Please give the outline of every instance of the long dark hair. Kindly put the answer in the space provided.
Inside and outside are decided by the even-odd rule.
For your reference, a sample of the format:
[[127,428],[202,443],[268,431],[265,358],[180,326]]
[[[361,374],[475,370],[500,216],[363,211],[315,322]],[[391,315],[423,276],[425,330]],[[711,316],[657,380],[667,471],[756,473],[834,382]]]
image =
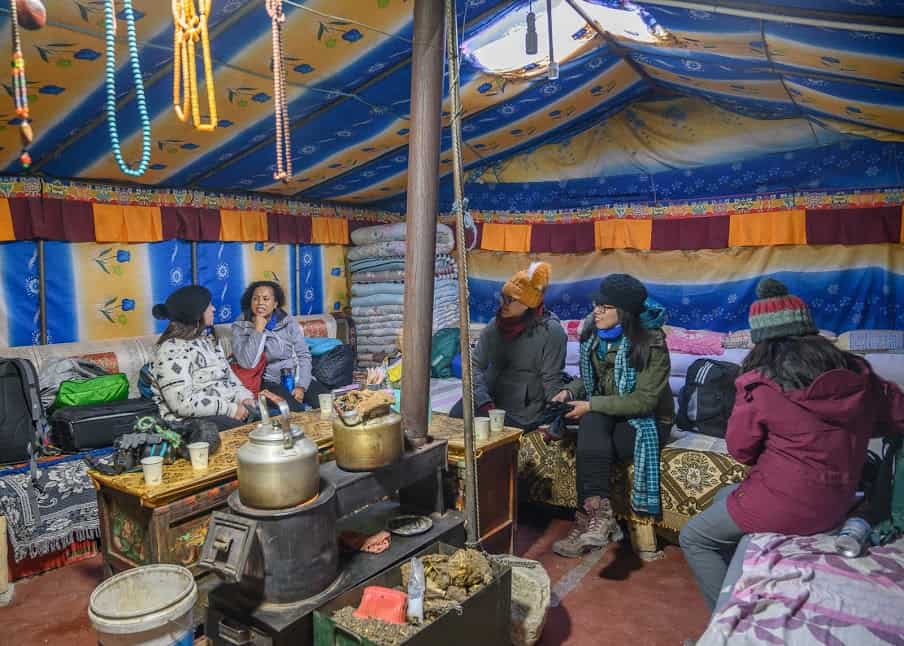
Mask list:
[[243,313],[249,313],[251,309],[251,305],[254,291],[259,287],[269,287],[273,292],[277,309],[282,309],[286,302],[285,292],[278,282],[266,280],[252,282],[247,288],[242,295],[240,302],[240,306]]
[[792,390],[806,388],[822,373],[836,369],[845,369],[860,373],[866,360],[838,348],[826,338],[818,335],[803,336],[768,339],[757,343],[742,363],[742,370],[746,372],[756,370],[766,377],[774,381],[784,390]]
[[[638,314],[634,314],[617,308],[618,320],[623,329],[623,334],[631,344],[631,353],[629,359],[632,367],[638,371],[644,370],[649,362],[651,347],[653,339],[651,331],[643,325]],[[586,323],[580,337],[581,342],[586,341],[596,334],[596,329],[592,313]]]
[[[177,321],[170,321],[168,325],[157,341],[158,346],[170,339],[178,339],[188,341],[201,337],[207,329],[203,322],[203,318],[194,324],[188,324]],[[215,344],[217,341],[217,335],[214,327],[210,325],[209,332]]]

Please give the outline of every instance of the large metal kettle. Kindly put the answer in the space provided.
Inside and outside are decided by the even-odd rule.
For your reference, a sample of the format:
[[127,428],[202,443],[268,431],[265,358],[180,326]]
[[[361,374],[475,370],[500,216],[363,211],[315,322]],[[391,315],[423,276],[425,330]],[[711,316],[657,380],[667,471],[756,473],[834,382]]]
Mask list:
[[288,406],[285,401],[279,401],[280,419],[271,421],[268,413],[266,398],[260,394],[259,401],[261,421],[249,435],[249,440],[237,450],[239,493],[240,502],[249,507],[264,509],[280,509],[292,507],[315,497],[319,491],[320,478],[317,445],[307,437],[299,427],[290,424]]

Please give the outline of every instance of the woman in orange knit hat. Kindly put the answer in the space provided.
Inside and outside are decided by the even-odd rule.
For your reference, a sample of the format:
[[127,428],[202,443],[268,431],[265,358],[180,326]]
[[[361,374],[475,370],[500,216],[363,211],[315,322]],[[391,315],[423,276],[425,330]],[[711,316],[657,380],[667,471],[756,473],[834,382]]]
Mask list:
[[[551,266],[544,262],[535,262],[526,270],[519,271],[503,286],[501,304],[496,315],[483,330],[472,358],[475,406],[478,416],[496,408],[506,410],[506,424],[523,428],[534,428],[548,401],[562,389],[566,353],[567,337],[558,317],[553,313],[545,310],[543,299],[550,280]],[[462,407],[459,401],[449,413],[454,417],[462,417]]]

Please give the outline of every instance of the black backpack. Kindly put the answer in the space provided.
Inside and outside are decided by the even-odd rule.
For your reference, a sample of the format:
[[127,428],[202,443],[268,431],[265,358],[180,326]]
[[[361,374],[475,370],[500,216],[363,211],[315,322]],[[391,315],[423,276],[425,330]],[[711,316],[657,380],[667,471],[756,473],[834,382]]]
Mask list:
[[351,346],[344,344],[335,347],[322,355],[312,358],[312,376],[321,384],[328,389],[335,389],[352,383],[354,379],[355,354]]
[[682,429],[716,437],[725,437],[727,423],[733,408],[735,396],[735,379],[740,375],[741,367],[732,363],[703,358],[694,361],[688,369],[685,385],[681,389],[678,396],[677,426]]
[[48,438],[48,425],[40,397],[37,373],[32,363],[26,359],[0,358],[0,463],[10,463],[21,462],[38,456],[44,451]]

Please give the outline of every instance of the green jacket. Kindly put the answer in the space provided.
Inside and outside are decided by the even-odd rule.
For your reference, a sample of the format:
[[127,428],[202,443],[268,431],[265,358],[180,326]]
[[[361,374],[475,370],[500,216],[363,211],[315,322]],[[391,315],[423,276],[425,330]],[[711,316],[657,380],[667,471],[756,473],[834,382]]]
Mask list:
[[[611,345],[603,361],[599,358],[596,351],[600,341],[598,337],[593,336],[591,350],[591,361],[597,377],[596,392],[590,394],[589,400],[592,411],[619,417],[629,418],[653,415],[658,425],[671,427],[674,420],[674,400],[669,384],[669,378],[671,370],[670,357],[665,341],[664,333],[659,329],[651,331],[653,335],[648,366],[644,370],[638,371],[635,390],[628,395],[618,395],[615,383],[615,360],[617,352],[617,345]],[[576,379],[565,386],[574,400],[586,400],[588,396],[582,379]]]

